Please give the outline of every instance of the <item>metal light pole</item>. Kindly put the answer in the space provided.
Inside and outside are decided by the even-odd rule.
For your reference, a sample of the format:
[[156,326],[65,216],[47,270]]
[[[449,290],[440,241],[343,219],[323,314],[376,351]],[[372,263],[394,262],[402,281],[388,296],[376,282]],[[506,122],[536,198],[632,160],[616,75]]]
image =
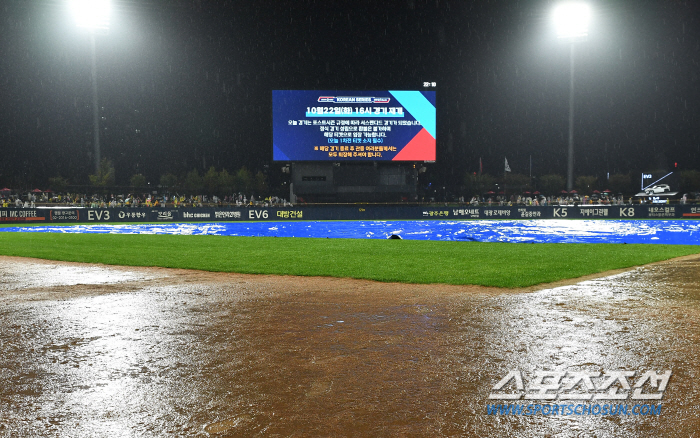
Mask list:
[[91,65],[92,87],[93,124],[94,146],[94,157],[95,175],[99,175],[101,158],[100,147],[99,113],[98,100],[97,80],[96,57],[96,47],[95,34],[91,32]]
[[574,110],[575,44],[576,42],[585,40],[588,34],[588,27],[590,19],[590,9],[587,4],[578,2],[560,3],[554,10],[554,21],[556,28],[558,38],[566,40],[570,43],[570,72],[569,117],[568,152],[567,175],[567,191],[571,191],[573,187],[574,149]]
[[109,27],[109,19],[111,11],[111,0],[69,0],[69,4],[72,11],[78,27],[89,29],[90,34],[91,54],[92,103],[93,111],[94,160],[95,174],[99,175],[101,158],[100,144],[99,114],[97,80],[96,53],[96,32],[106,32]]
[[567,191],[571,192],[573,189],[573,178],[574,156],[574,76],[574,62],[575,46],[573,41],[570,46],[570,84],[569,107],[569,122],[568,145],[567,179]]

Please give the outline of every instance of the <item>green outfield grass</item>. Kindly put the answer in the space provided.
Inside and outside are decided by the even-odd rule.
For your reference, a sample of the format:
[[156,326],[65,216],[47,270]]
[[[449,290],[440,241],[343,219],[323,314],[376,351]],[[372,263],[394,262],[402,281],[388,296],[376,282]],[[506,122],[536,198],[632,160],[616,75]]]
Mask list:
[[510,288],[523,287],[644,264],[700,252],[700,246],[684,245],[560,244],[530,244],[389,240],[205,236],[31,233],[0,232],[0,254],[54,260],[136,266],[153,266],[239,273],[342,277],[376,280],[387,282],[469,284]]

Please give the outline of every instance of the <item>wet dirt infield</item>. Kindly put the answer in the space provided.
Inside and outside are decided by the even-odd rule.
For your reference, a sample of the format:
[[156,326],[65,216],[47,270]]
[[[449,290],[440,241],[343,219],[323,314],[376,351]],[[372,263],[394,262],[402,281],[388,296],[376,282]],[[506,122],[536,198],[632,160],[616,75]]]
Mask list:
[[[283,436],[433,437],[450,436],[674,437],[700,435],[700,256],[695,255],[598,277],[522,290],[507,290],[456,286],[391,284],[345,279],[259,276],[150,268],[115,267],[0,257],[0,437],[38,437]],[[489,400],[497,384],[513,371],[522,376],[524,391],[532,397],[538,371],[563,371],[603,376],[619,371],[636,373],[603,389],[615,392],[615,400],[566,401],[556,389],[543,399]],[[498,415],[488,405],[596,405],[629,405],[630,413],[618,415],[570,414]],[[633,400],[634,385],[646,371],[673,371],[661,400]],[[587,389],[583,378],[577,394],[601,395],[605,380],[594,379],[595,389]],[[640,415],[630,412],[635,405],[663,405],[655,415]],[[519,393],[517,378],[504,385],[502,393]],[[641,389],[646,393],[661,393],[649,383]]]

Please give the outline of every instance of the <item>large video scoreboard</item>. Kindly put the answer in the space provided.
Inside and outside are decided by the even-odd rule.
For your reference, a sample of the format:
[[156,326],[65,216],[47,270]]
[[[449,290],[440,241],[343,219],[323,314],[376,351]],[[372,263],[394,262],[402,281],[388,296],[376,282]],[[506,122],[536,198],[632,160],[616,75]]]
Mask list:
[[278,161],[436,161],[436,91],[386,90],[380,91],[272,90],[273,119],[273,160]]

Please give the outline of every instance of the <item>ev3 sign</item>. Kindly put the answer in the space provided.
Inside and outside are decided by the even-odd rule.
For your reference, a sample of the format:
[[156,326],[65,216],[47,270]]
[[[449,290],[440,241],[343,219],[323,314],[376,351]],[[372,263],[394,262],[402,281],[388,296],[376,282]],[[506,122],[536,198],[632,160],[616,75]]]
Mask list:
[[632,400],[661,400],[671,375],[671,370],[661,372],[647,371],[638,375],[637,371],[624,371],[620,370],[599,372],[577,371],[535,371],[534,377],[526,387],[521,372],[517,370],[512,370],[495,385],[488,399],[517,400],[523,398],[529,400],[626,400],[631,396]]
[[111,219],[109,210],[88,210],[87,214],[88,220],[89,221],[108,221]]

